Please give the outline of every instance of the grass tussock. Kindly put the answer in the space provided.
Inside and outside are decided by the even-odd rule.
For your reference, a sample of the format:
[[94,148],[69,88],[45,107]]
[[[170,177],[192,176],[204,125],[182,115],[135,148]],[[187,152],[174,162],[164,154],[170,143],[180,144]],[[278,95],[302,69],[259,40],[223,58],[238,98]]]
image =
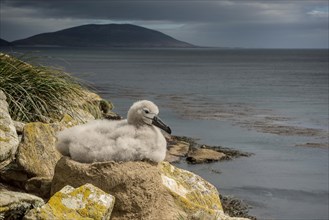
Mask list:
[[0,89],[5,93],[9,107],[9,113],[14,120],[29,122],[39,121],[44,122],[48,122],[60,120],[64,113],[72,114],[79,109],[83,109],[93,114],[96,118],[100,116],[101,113],[98,106],[88,100],[87,99],[87,89],[82,86],[75,78],[60,70],[40,65],[31,65],[21,60],[2,53],[0,53]]

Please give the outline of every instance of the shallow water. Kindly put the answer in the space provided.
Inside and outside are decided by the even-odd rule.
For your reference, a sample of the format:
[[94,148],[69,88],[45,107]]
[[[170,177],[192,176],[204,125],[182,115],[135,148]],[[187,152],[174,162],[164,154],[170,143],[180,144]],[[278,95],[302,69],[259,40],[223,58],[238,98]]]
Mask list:
[[[200,143],[230,147],[254,153],[253,157],[236,159],[232,161],[200,165],[179,164],[179,166],[195,172],[211,182],[223,193],[234,195],[245,200],[253,207],[250,213],[262,219],[328,219],[328,148],[316,148],[296,147],[295,145],[309,143],[320,143],[328,144],[328,50],[228,50],[206,49],[134,49],[92,50],[68,48],[52,48],[32,49],[14,49],[19,52],[36,51],[34,55],[41,57],[43,63],[63,67],[74,75],[91,83],[103,97],[114,102],[116,111],[124,116],[131,103],[139,99],[151,99],[159,105],[161,118],[171,126],[174,134],[199,138]],[[301,136],[288,132],[287,128],[303,131]],[[304,129],[316,129],[315,134]],[[220,174],[210,171],[217,170]]]

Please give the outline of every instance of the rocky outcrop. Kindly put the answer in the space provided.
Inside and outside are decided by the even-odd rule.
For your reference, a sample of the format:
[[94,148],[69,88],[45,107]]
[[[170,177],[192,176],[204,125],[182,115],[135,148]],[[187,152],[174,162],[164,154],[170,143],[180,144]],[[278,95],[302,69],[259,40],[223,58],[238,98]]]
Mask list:
[[114,196],[116,199],[111,219],[174,219],[179,211],[169,212],[168,200],[173,205],[173,198],[169,195],[164,187],[162,187],[160,174],[156,164],[145,162],[129,162],[123,163],[107,162],[87,164],[76,162],[64,156],[56,165],[55,174],[53,179],[51,192],[53,194],[66,185],[70,185],[74,187],[78,187],[86,183],[90,183],[108,193]]
[[171,163],[175,163],[179,162],[183,158],[189,163],[195,164],[215,162],[223,160],[231,160],[235,158],[242,157],[248,157],[254,154],[251,153],[243,152],[242,151],[220,146],[214,146],[202,145],[196,142],[196,139],[191,138],[182,136],[165,136],[168,144],[167,154],[165,160]]
[[218,193],[215,187],[200,177],[190,172],[179,169],[166,162],[160,164],[156,164],[151,162],[128,162],[122,163],[108,162],[85,164],[74,161],[64,156],[56,165],[51,191],[52,195],[68,184],[76,188],[86,183],[90,183],[115,196],[116,200],[112,214],[111,219],[178,219],[182,217],[186,219],[203,215],[215,217],[222,216],[222,219],[233,219],[223,213]]
[[22,134],[22,139],[18,147],[16,156],[16,160],[7,166],[0,170],[0,180],[5,183],[19,188],[44,198],[49,198],[50,192],[50,184],[54,171],[55,166],[61,155],[55,148],[56,137],[55,136],[55,131],[51,125],[38,122],[31,123],[28,123],[24,126]]
[[29,123],[24,126],[23,134],[23,138],[19,146],[17,156],[17,161],[20,166],[24,168],[24,170],[32,176],[46,176],[50,177],[53,176],[55,166],[57,162],[61,157],[60,153],[56,150],[55,146],[56,140],[55,132],[49,124],[45,124],[40,122],[36,122],[32,123]]
[[43,200],[41,198],[25,193],[11,191],[3,189],[0,189],[0,219],[21,219],[29,210],[33,208],[38,207],[44,204]]
[[169,191],[174,197],[176,201],[185,212],[193,212],[193,214],[199,211],[203,211],[208,212],[213,214],[218,211],[222,210],[222,207],[217,189],[212,185],[197,175],[188,171],[177,168],[166,162],[162,162],[164,163],[159,164],[159,169],[161,173],[162,183]]
[[202,148],[198,148],[190,151],[187,156],[186,160],[191,163],[208,163],[210,162],[222,160],[227,158],[227,156],[223,153],[219,152],[209,149]]
[[51,187],[52,177],[33,177],[25,181],[24,187],[26,191],[33,194],[41,197],[45,199],[48,199],[50,195],[50,191]]
[[4,93],[0,89],[0,170],[11,162],[13,159],[19,143],[18,137],[15,128],[14,124],[9,114],[8,109],[8,104],[6,101],[6,97]]
[[[175,141],[169,140],[168,142],[168,146],[165,160],[169,162],[179,162],[181,158],[186,156],[188,152],[190,147],[190,143],[186,142],[187,141],[179,140],[175,139]],[[172,137],[171,139],[173,139]]]
[[58,192],[54,194],[46,204],[41,207],[36,208],[28,212],[24,217],[25,220],[44,219],[88,219],[103,220],[110,219],[111,213],[114,205],[115,199],[113,196],[106,193],[100,189],[90,184],[86,184],[75,189],[70,186],[66,186]]

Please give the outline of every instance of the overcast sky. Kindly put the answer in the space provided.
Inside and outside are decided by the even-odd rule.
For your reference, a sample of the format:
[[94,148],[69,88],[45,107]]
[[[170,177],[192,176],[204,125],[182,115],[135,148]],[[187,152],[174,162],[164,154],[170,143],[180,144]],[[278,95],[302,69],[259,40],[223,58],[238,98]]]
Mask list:
[[9,41],[25,38],[36,34],[55,31],[79,25],[88,24],[127,23],[134,24],[160,31],[177,39],[201,46],[236,47],[259,48],[328,48],[328,0],[214,0],[210,1],[200,0],[151,0],[147,1],[133,0],[128,1],[124,0],[25,0],[18,1],[12,0],[0,0],[0,37]]

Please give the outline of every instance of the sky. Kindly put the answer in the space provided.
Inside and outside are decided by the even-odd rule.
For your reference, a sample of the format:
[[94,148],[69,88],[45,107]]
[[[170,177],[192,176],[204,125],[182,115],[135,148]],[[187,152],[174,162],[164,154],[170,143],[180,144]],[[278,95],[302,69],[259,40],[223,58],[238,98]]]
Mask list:
[[328,48],[328,0],[201,0],[105,0],[0,0],[0,38],[11,41],[28,37],[36,34],[56,31],[80,25],[89,24],[129,23],[160,31],[177,39],[200,46],[223,47],[268,48]]

